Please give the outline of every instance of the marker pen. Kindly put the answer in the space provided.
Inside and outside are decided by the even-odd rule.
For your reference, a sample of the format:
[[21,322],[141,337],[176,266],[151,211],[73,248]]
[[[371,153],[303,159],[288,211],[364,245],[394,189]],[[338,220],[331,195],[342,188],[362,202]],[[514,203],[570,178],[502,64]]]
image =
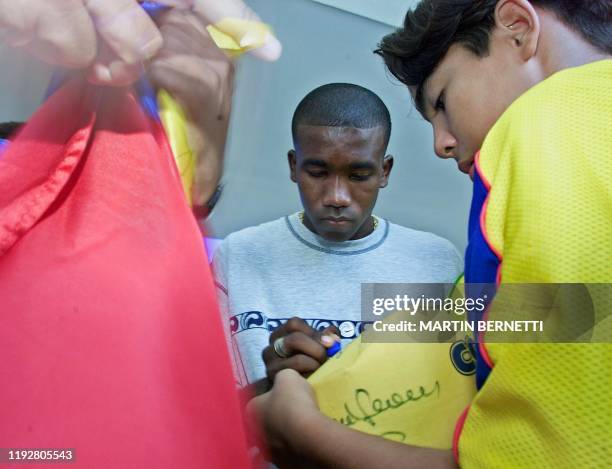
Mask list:
[[342,350],[341,349],[341,343],[340,341],[336,341],[333,345],[326,350],[326,352],[328,357],[332,357]]

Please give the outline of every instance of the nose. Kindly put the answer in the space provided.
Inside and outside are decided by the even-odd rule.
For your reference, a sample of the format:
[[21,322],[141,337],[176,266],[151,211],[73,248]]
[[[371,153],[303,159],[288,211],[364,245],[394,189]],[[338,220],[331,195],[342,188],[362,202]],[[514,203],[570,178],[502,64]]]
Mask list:
[[339,175],[329,179],[328,183],[326,184],[323,204],[328,207],[339,208],[344,208],[349,206],[351,202],[350,191],[346,184]]
[[434,149],[437,156],[444,159],[451,158],[455,158],[456,154],[457,141],[449,130],[441,126],[435,126],[434,129]]

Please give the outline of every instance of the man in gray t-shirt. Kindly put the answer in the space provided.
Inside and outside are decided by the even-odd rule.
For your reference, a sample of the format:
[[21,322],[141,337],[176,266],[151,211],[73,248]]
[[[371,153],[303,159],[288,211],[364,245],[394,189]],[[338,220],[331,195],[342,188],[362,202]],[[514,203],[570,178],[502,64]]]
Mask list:
[[347,84],[329,84],[316,89],[307,95],[298,106],[293,117],[292,130],[295,149],[288,153],[291,178],[298,186],[304,210],[277,220],[231,234],[218,246],[213,262],[221,309],[225,319],[238,378],[241,384],[264,383],[282,369],[293,368],[307,376],[326,360],[326,348],[334,343],[329,334],[334,331],[345,342],[355,339],[361,329],[361,283],[453,283],[461,272],[462,260],[451,243],[442,238],[396,225],[372,215],[379,190],[387,185],[394,158],[385,155],[391,128],[390,116],[384,103],[372,92],[359,86]]

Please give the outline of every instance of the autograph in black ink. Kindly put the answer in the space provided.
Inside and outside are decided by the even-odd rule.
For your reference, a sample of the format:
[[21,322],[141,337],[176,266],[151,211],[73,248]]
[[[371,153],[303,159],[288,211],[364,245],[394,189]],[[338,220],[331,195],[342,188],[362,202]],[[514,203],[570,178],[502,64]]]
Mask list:
[[344,407],[346,415],[336,420],[346,426],[351,426],[360,421],[364,421],[372,426],[376,425],[375,418],[380,415],[390,410],[396,409],[410,402],[414,402],[431,396],[435,394],[439,396],[440,390],[440,383],[436,381],[431,390],[426,390],[424,386],[419,386],[417,390],[408,389],[402,393],[392,393],[391,396],[385,399],[377,398],[372,398],[368,390],[361,388],[356,389],[354,395],[354,402],[345,402]]

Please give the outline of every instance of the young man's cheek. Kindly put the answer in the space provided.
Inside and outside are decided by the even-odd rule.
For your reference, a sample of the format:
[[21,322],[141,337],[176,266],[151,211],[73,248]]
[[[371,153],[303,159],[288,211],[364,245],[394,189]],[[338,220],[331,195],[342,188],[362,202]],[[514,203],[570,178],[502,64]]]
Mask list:
[[362,197],[370,198],[375,196],[379,189],[380,184],[380,180],[377,178],[371,178],[366,181],[362,181],[356,184],[353,191],[355,194],[359,194]]
[[377,181],[374,182],[366,185],[362,183],[357,189],[352,192],[352,196],[353,204],[359,206],[363,212],[367,212],[372,211],[376,203],[379,189]]

